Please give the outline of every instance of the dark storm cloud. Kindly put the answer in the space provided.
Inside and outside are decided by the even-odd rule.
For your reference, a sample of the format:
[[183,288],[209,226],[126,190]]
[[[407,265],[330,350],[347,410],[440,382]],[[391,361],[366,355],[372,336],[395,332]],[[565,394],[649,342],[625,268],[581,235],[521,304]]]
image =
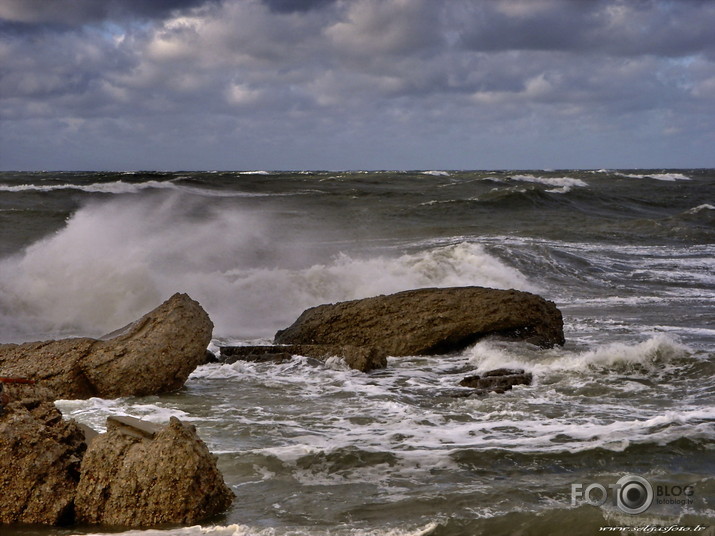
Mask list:
[[457,20],[463,46],[469,49],[482,51],[511,50],[589,51],[621,56],[649,54],[667,56],[679,56],[706,51],[712,53],[714,42],[712,29],[715,22],[715,3],[693,0],[674,1],[652,0],[616,1],[610,0],[584,0],[577,2],[566,0],[533,0],[529,2],[509,2],[496,0],[492,2],[463,2],[461,23]]
[[320,8],[333,3],[338,0],[264,0],[265,4],[272,10],[278,12],[286,12],[288,13],[306,11]]
[[[640,154],[695,154],[712,141],[715,118],[715,2],[636,0],[337,0],[163,0],[154,2],[135,0],[0,0],[0,14],[7,28],[0,36],[0,147],[6,168],[8,154],[54,154],[86,158],[89,150],[68,151],[67,147],[91,147],[103,166],[115,153],[151,159],[142,167],[158,167],[163,154],[169,168],[180,165],[171,158],[190,159],[183,167],[253,167],[242,159],[251,157],[254,167],[382,167],[370,154],[399,155],[409,168],[409,156],[443,155],[455,166],[485,166],[472,158],[473,147],[491,147],[490,153],[503,158],[520,143],[552,155],[587,155],[600,138],[600,154],[615,154],[638,141]],[[110,147],[125,147],[121,153],[112,152]]]
[[121,20],[129,18],[146,18],[150,19],[163,18],[178,10],[182,10],[214,2],[214,0],[3,0],[0,6],[0,18],[9,30],[16,30],[21,26],[64,27],[113,20]]

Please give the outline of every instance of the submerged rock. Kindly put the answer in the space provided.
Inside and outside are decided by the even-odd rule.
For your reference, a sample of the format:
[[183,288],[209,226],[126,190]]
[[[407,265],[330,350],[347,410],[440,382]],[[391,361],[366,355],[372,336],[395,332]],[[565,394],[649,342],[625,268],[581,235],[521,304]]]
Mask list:
[[531,293],[513,290],[500,290],[477,287],[455,287],[421,289],[357,300],[317,306],[304,311],[293,325],[277,333],[274,342],[278,344],[317,347],[370,349],[379,356],[431,355],[459,351],[488,335],[496,335],[512,339],[523,340],[545,348],[564,344],[562,315],[555,304]]
[[197,435],[193,426],[183,424],[173,416],[168,425],[164,427],[129,417],[107,419],[107,432],[96,437],[89,447],[81,465],[81,473],[75,501],[76,519],[80,523],[119,525],[129,527],[145,527],[166,524],[193,524],[225,511],[233,501],[235,495],[225,484],[216,464],[215,458]]
[[192,371],[206,360],[206,349],[211,339],[213,324],[201,306],[187,295],[177,293],[158,307],[131,324],[100,339],[78,338],[20,344],[0,345],[0,376],[17,376],[36,380],[53,392],[54,398],[79,399],[93,397],[114,398],[133,395],[138,396],[174,391],[181,388]]
[[320,345],[267,345],[265,346],[224,346],[220,348],[221,362],[228,363],[239,361],[281,363],[289,360],[298,355],[313,358],[323,362],[332,357],[339,357],[348,367],[364,372],[368,372],[375,369],[385,368],[387,361],[386,356],[373,347],[340,346]]
[[523,369],[507,369],[503,368],[489,371],[479,375],[468,376],[460,382],[460,386],[476,389],[481,395],[490,392],[503,393],[508,390],[511,390],[514,385],[530,385],[533,379],[532,374],[524,371]]

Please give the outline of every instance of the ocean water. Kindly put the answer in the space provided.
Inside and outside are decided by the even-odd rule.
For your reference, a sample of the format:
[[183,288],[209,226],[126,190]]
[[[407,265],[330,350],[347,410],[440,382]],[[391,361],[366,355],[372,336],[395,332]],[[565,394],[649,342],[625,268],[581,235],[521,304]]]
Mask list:
[[[186,292],[204,306],[215,324],[213,345],[267,343],[309,306],[415,288],[472,285],[529,290],[555,302],[564,314],[566,346],[544,351],[523,343],[484,340],[460,353],[429,357],[390,358],[388,368],[367,375],[348,369],[336,358],[324,364],[300,357],[281,365],[246,363],[199,366],[179,393],[151,397],[57,402],[64,414],[102,431],[108,415],[130,415],[161,423],[173,415],[197,426],[237,498],[228,512],[199,526],[130,531],[131,536],[438,536],[508,534],[598,534],[602,527],[710,527],[697,533],[715,535],[715,170],[447,171],[358,172],[0,172],[0,343],[78,336],[99,336],[134,320],[176,292]],[[464,376],[504,366],[531,370],[535,382],[500,395],[464,398],[458,383]],[[591,504],[578,493],[594,483],[607,489],[624,477],[642,477],[652,485],[652,506],[634,515],[618,504],[611,488],[603,505]],[[123,532],[117,527],[2,527],[2,536],[57,536]],[[598,490],[587,498],[600,503]]]

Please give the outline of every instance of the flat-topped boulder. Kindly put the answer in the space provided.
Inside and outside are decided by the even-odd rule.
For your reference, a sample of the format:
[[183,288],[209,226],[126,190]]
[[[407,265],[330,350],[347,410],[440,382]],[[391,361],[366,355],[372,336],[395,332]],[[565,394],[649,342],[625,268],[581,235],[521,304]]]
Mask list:
[[91,397],[114,398],[126,396],[140,396],[175,391],[182,387],[192,371],[206,360],[206,349],[211,340],[213,325],[204,309],[187,295],[177,293],[158,307],[131,324],[100,339],[86,338],[74,338],[50,341],[0,345],[0,376],[20,377],[34,380],[51,391],[56,399],[82,399]]
[[554,303],[532,293],[514,290],[501,290],[478,287],[453,287],[410,290],[394,294],[318,306],[305,310],[292,326],[277,332],[274,343],[281,345],[340,348],[345,347],[374,349],[381,356],[433,355],[459,351],[489,335],[524,341],[546,348],[564,344],[563,323],[562,314]]

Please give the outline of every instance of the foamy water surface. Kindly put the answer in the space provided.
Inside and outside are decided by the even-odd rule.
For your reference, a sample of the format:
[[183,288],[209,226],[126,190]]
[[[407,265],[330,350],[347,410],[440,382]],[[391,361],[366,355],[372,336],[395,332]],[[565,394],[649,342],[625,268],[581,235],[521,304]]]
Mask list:
[[[0,343],[79,335],[98,336],[128,323],[178,291],[188,293],[206,308],[215,325],[213,345],[268,343],[308,306],[416,288],[472,285],[527,290],[553,300],[564,314],[566,346],[544,351],[528,344],[486,339],[463,351],[445,356],[390,358],[387,369],[365,374],[350,370],[338,358],[322,363],[300,356],[279,365],[241,362],[200,366],[177,394],[109,400],[61,401],[57,406],[68,416],[102,431],[108,415],[130,415],[162,424],[172,416],[196,425],[238,498],[226,514],[199,526],[127,532],[133,536],[376,535],[551,534],[554,524],[590,534],[603,524],[645,523],[647,518],[629,518],[612,505],[571,504],[572,483],[613,482],[625,474],[638,474],[656,483],[692,484],[697,489],[693,506],[654,505],[646,522],[697,524],[715,516],[715,403],[715,323],[712,313],[715,279],[714,175],[708,170],[467,172],[438,170],[421,172],[321,172],[0,174]],[[463,377],[505,366],[532,372],[534,383],[499,395],[473,396],[458,384]],[[95,528],[48,529],[27,527],[7,529],[10,536],[53,536],[104,532]]]

